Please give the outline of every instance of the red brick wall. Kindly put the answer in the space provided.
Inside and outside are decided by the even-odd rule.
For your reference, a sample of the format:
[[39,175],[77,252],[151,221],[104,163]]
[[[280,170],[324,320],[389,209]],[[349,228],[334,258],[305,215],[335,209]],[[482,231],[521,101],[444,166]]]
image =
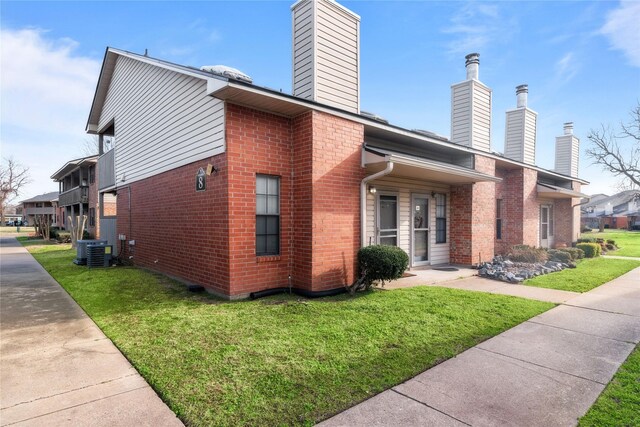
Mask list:
[[[337,288],[353,281],[360,238],[359,184],[365,173],[359,164],[364,132],[362,125],[319,112],[308,112],[292,120],[228,103],[226,109],[226,153],[209,160],[221,171],[207,178],[207,191],[200,193],[194,191],[195,175],[199,167],[206,167],[207,161],[198,162],[131,184],[131,223],[129,223],[129,188],[119,188],[117,197],[118,231],[137,243],[123,255],[132,256],[135,263],[208,287],[215,292],[236,297],[246,296],[250,292],[288,285],[289,275],[294,286],[315,291]],[[280,176],[280,256],[257,257],[255,251],[256,173]],[[179,207],[180,217],[157,214],[161,212],[175,212],[175,207]]]
[[[135,239],[135,246],[125,245],[124,258],[132,256],[131,260],[137,265],[147,267],[195,283],[203,285],[220,294],[229,294],[229,268],[227,182],[228,171],[226,153],[187,165],[119,188],[117,194],[117,233],[126,235],[127,241]],[[206,192],[195,192],[195,177],[199,167],[206,168],[209,162],[220,172],[207,177]],[[129,193],[131,197],[131,209],[129,212]]]
[[[472,185],[451,186],[451,193],[451,262],[461,264],[477,264],[478,262],[491,260],[494,255],[495,230],[496,186],[494,182],[479,182]],[[495,159],[475,155],[475,169],[490,175],[495,175]]]
[[[565,243],[569,246],[579,238],[580,228],[580,214],[579,207],[580,199],[575,198],[571,199],[559,199],[554,202],[555,220],[555,244],[558,245]],[[573,182],[572,185],[573,190],[580,191],[581,185],[577,182]]]
[[522,211],[523,212],[522,223],[523,230],[522,235],[522,244],[533,246],[540,246],[539,238],[540,234],[539,226],[540,216],[540,204],[537,198],[537,171],[530,169],[522,169],[522,188],[523,198],[522,202],[523,206]]
[[[292,193],[292,140],[290,120],[282,117],[227,103],[226,115],[227,155],[229,167],[229,246],[231,295],[242,295],[269,288],[287,286],[291,267]],[[256,173],[280,176],[280,256],[257,257],[255,245],[256,237]]]
[[89,182],[88,201],[88,205],[89,209],[94,208],[95,210],[95,219],[94,226],[90,226],[90,211],[84,212],[87,216],[87,230],[94,238],[98,239],[100,235],[99,232],[99,200],[98,183],[97,179],[98,175],[97,165],[96,163],[94,173],[95,178],[93,183],[91,183],[88,176],[90,171],[87,168],[87,182]]
[[313,254],[312,290],[332,289],[353,281],[357,260],[357,252],[360,246],[360,183],[366,174],[361,165],[361,149],[364,138],[364,126],[356,123],[320,112],[313,112],[313,170],[312,174],[313,184],[312,194],[313,202],[312,248]]

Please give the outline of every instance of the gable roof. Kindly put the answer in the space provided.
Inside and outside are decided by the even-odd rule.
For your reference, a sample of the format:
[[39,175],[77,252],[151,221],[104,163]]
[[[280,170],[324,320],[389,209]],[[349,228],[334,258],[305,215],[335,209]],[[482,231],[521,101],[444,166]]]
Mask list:
[[55,192],[51,192],[35,196],[29,199],[28,199],[21,201],[21,203],[44,202],[50,202],[58,200],[58,196],[59,194],[56,190]]
[[98,155],[93,155],[69,161],[50,177],[55,181],[59,181],[72,172],[84,165],[88,165],[97,163]]
[[98,123],[115,68],[117,57],[122,56],[207,81],[207,95],[237,104],[287,117],[294,117],[307,111],[312,110],[324,112],[363,124],[365,128],[365,134],[402,143],[409,141],[414,144],[422,144],[439,151],[464,153],[481,155],[496,160],[496,165],[510,169],[521,168],[529,168],[538,171],[543,177],[565,181],[576,181],[586,185],[590,182],[584,180],[507,158],[502,155],[479,150],[453,143],[447,138],[430,132],[411,130],[377,120],[369,115],[355,113],[246,82],[215,74],[192,67],[177,64],[167,61],[114,48],[107,47],[86,127],[88,133],[98,133],[105,129],[98,129]]

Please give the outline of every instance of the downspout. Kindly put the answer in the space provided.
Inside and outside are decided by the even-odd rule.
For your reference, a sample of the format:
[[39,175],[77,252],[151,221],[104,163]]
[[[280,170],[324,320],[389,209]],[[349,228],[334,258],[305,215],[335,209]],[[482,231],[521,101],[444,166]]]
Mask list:
[[360,188],[361,218],[361,248],[366,246],[366,192],[367,183],[380,177],[390,174],[393,170],[394,165],[391,160],[387,160],[387,165],[385,169],[372,175],[366,176],[361,182]]

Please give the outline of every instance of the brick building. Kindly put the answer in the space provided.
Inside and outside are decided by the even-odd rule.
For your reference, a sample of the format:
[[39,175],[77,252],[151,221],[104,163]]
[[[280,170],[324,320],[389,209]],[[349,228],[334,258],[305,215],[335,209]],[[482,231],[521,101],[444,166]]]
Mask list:
[[[75,221],[77,217],[87,216],[86,229],[93,238],[100,238],[100,225],[99,221],[100,205],[100,198],[98,190],[98,178],[97,163],[98,155],[94,155],[69,161],[51,176],[54,181],[59,183],[59,190],[57,194],[56,225],[65,229],[70,229],[69,216]],[[107,210],[115,208],[115,200],[107,203]]]
[[[527,107],[527,86],[517,87],[517,108],[508,112],[505,156],[490,151],[491,90],[479,80],[479,54],[467,55],[466,80],[452,86],[452,139],[425,131],[404,129],[391,125],[378,116],[360,111],[359,64],[360,17],[331,0],[302,0],[293,5],[294,69],[292,96],[254,85],[249,77],[236,70],[219,66],[196,69],[108,47],[86,129],[103,140],[116,137],[117,147],[99,154],[99,197],[117,201],[115,212],[99,215],[114,225],[104,236],[136,264],[206,287],[208,291],[230,298],[246,297],[252,292],[288,286],[317,295],[340,288],[354,280],[358,248],[375,243],[397,245],[409,254],[412,268],[450,263],[475,264],[518,244],[549,246],[572,243],[578,237],[580,185],[587,183],[577,178],[578,141],[569,123],[557,141],[556,171],[535,167],[536,113]],[[178,205],[184,216],[178,220],[166,214]]]

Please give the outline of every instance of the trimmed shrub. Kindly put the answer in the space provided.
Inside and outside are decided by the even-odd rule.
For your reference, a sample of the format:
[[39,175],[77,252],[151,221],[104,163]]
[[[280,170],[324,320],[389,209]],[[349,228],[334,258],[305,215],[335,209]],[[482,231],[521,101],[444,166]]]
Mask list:
[[58,231],[57,230],[55,239],[59,242],[62,243],[66,243],[71,242],[71,233],[66,231]]
[[606,243],[608,244],[615,245],[615,240],[608,239],[607,241],[606,239]]
[[549,259],[549,260],[562,263],[568,264],[572,259],[572,257],[570,253],[565,251],[552,249],[548,251]]
[[583,250],[586,258],[592,258],[600,256],[601,250],[601,248],[599,244],[595,243],[578,243],[576,247],[582,250]]
[[515,262],[534,263],[540,263],[548,261],[548,253],[545,249],[532,247],[525,245],[517,245],[512,247],[510,254],[508,255],[508,259]]
[[605,246],[606,246],[606,249],[610,251],[615,250],[615,245],[607,243]]
[[596,242],[596,238],[579,238],[577,241],[577,243],[594,243]]
[[374,283],[379,281],[384,287],[384,281],[388,281],[400,278],[408,267],[409,259],[408,255],[400,248],[395,246],[381,245],[373,245],[361,248],[358,252],[358,263],[362,278],[366,288],[370,288]]
[[576,260],[584,258],[584,251],[580,249],[576,248],[560,248],[562,249],[558,249],[558,251],[565,252],[569,254],[571,258],[572,261],[576,261]]
[[582,228],[581,231],[583,233],[587,232],[591,232],[593,230],[589,227],[586,226]]

